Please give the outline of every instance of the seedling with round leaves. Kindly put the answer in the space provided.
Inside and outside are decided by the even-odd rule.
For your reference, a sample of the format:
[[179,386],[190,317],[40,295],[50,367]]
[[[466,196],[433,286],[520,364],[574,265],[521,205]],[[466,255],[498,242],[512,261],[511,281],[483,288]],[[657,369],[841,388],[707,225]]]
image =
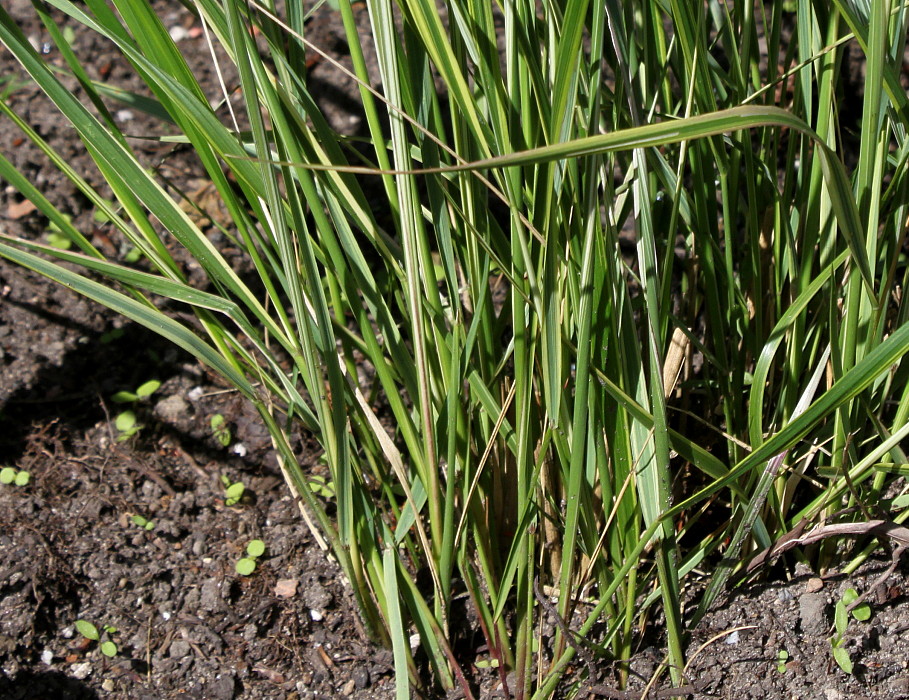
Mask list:
[[30,479],[30,473],[25,470],[18,470],[12,467],[5,467],[0,470],[0,484],[5,485],[13,485],[23,487],[29,483]]
[[150,531],[154,529],[155,525],[154,521],[149,520],[142,516],[134,513],[131,517],[131,521],[137,526],[145,530]]
[[[72,241],[58,224],[51,220],[48,226],[47,241],[49,245],[62,250],[68,250],[72,245]],[[69,214],[62,214],[63,218],[69,223],[73,220]]]
[[137,434],[142,427],[139,423],[135,413],[131,410],[127,410],[118,414],[115,418],[115,426],[118,432],[117,441],[122,442]]
[[232,439],[232,435],[230,430],[226,423],[224,416],[221,414],[216,414],[210,417],[210,426],[213,434],[216,439],[222,446],[226,447],[230,446]]
[[[83,619],[78,619],[75,623],[75,627],[77,632],[87,639],[99,643],[99,649],[104,656],[111,658],[115,656],[118,652],[118,648],[115,642],[106,637],[102,642],[102,635],[94,624]],[[102,628],[105,637],[111,636],[117,632],[117,628],[105,624]]]
[[[160,380],[149,380],[140,385],[134,392],[128,391],[121,391],[114,394],[111,398],[116,403],[138,403],[146,399],[156,392],[161,385]],[[119,413],[115,418],[115,425],[118,431],[117,441],[122,442],[137,434],[143,426],[139,423],[135,411],[127,409]]]
[[241,482],[233,482],[226,476],[222,474],[221,481],[225,490],[225,505],[230,506],[235,505],[241,501],[245,493],[245,485]]
[[778,652],[776,662],[776,669],[780,674],[784,674],[787,669],[786,665],[789,659],[789,652],[785,649],[780,649]]
[[134,392],[126,391],[121,391],[116,393],[112,396],[112,400],[116,403],[134,403],[140,401],[149,397],[156,392],[161,385],[160,380],[149,380],[140,385]]
[[859,596],[858,592],[853,588],[849,588],[844,592],[842,597],[836,604],[835,609],[834,628],[835,634],[829,638],[834,659],[838,666],[846,673],[850,675],[854,672],[854,665],[848,651],[845,647],[845,634],[847,630],[850,616],[861,622],[869,620],[872,614],[870,606],[866,603],[862,603],[849,611],[849,606],[857,600]]
[[335,491],[334,482],[319,475],[312,475],[309,480],[309,486],[313,493],[324,498],[329,499],[334,498],[336,493]]
[[254,539],[249,542],[246,549],[247,556],[237,561],[235,568],[238,574],[245,576],[251,575],[255,570],[257,566],[257,560],[264,554],[266,547],[264,542],[258,539]]

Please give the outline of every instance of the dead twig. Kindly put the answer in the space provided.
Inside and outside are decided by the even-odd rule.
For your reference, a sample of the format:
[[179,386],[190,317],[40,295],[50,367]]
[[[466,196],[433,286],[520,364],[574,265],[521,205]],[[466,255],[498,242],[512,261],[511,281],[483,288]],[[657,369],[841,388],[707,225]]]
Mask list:
[[897,545],[891,552],[891,561],[886,571],[874,580],[870,587],[847,607],[850,611],[862,603],[866,598],[883,585],[889,576],[896,570],[902,555],[909,547],[909,529],[891,520],[875,519],[864,522],[854,523],[837,523],[819,526],[805,533],[808,522],[803,520],[789,533],[780,538],[774,545],[752,558],[746,569],[746,575],[771,561],[783,553],[796,547],[810,545],[832,537],[849,537],[871,536],[883,540],[889,539]]

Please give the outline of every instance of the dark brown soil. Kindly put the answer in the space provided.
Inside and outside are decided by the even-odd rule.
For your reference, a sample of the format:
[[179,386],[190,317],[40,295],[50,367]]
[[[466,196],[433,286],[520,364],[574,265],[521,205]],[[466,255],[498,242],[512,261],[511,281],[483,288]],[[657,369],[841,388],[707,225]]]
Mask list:
[[[389,698],[393,696],[392,656],[366,640],[337,566],[319,549],[287,494],[271,456],[268,438],[251,409],[192,361],[144,331],[34,275],[0,261],[0,464],[31,472],[28,486],[0,486],[0,700],[34,698]],[[861,590],[883,565],[875,561],[849,581],[827,580],[819,591],[806,573],[783,583],[746,587],[706,618],[694,634],[687,677],[697,698],[909,698],[909,611],[903,575],[896,573],[873,601],[871,621],[851,623],[845,640],[857,670],[851,677],[836,667],[830,648],[832,605],[847,585]],[[102,243],[107,232],[92,220],[87,200],[23,142],[12,124],[0,120],[0,148],[85,231]],[[84,176],[98,183],[92,164],[67,127],[33,87],[22,86],[7,101]],[[335,125],[356,131],[355,91],[319,64],[313,75],[324,87],[322,103]],[[124,407],[111,401],[117,391],[132,390],[151,378],[164,382],[155,394],[133,407],[143,427],[137,436],[120,443],[113,420]],[[136,88],[126,68],[108,48],[82,32],[77,46],[95,76]],[[15,191],[0,189],[0,227],[28,238],[44,235],[45,220],[22,209]],[[199,170],[190,153],[146,142],[147,157],[192,190]],[[115,627],[116,657],[109,658],[74,630],[77,618]],[[662,655],[651,648],[635,656],[632,697],[640,697]],[[27,0],[3,3],[40,47],[47,39]],[[204,46],[190,33],[181,40],[197,73],[218,93]],[[262,539],[268,547],[254,574],[242,577],[233,569],[250,539]],[[343,58],[344,48],[330,14],[315,24],[312,35]],[[191,22],[175,2],[156,2],[169,26],[192,30]],[[248,495],[238,504],[227,506],[221,477],[245,483]],[[622,697],[608,681],[605,666],[595,671],[602,684],[587,687],[589,697]],[[209,419],[220,412],[233,433],[226,447],[212,435]],[[132,133],[152,133],[155,127],[137,114],[120,113]],[[19,73],[9,54],[0,49],[0,77]],[[319,452],[304,441],[299,446],[304,463],[316,466]],[[133,514],[154,521],[151,531],[136,526]],[[777,669],[779,651],[788,651],[788,661]]]

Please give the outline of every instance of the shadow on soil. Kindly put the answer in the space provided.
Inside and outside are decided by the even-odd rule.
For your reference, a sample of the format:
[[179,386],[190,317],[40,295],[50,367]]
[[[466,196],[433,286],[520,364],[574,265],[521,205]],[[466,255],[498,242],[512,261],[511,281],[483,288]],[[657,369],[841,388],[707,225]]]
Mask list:
[[79,680],[58,672],[52,671],[36,673],[31,671],[22,671],[13,678],[0,677],[0,696],[6,700],[45,700],[52,698],[63,700],[95,700],[99,698],[98,694]]

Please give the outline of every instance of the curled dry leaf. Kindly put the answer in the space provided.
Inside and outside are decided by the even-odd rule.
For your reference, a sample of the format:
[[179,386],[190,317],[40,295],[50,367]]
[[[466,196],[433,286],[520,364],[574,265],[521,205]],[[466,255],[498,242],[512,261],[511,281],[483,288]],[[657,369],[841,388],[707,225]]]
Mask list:
[[8,218],[16,220],[19,219],[36,210],[36,205],[29,200],[22,200],[22,201],[9,204],[7,211]]

